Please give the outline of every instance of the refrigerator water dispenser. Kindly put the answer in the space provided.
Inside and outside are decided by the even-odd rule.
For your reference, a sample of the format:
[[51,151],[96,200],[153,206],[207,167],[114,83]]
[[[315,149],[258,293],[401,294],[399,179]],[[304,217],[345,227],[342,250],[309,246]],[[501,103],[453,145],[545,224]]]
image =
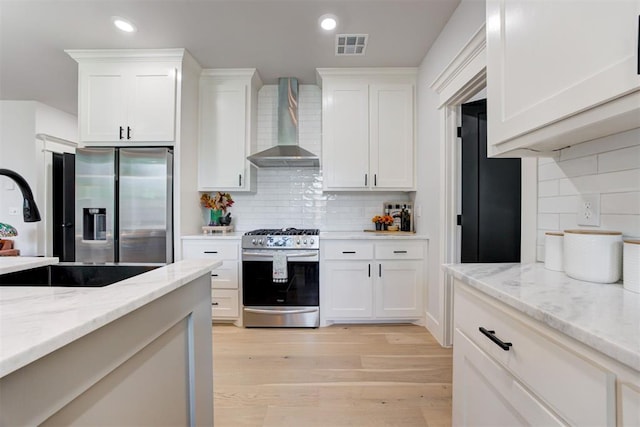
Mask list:
[[107,240],[106,225],[106,208],[83,208],[83,240]]

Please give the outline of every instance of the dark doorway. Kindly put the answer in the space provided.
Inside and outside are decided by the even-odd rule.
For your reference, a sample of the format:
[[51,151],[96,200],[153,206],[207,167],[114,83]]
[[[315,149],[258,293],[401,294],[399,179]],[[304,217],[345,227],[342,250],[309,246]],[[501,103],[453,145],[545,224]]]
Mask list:
[[53,153],[52,158],[52,197],[53,201],[52,216],[52,240],[53,244],[52,251],[53,256],[58,257],[61,262],[70,262],[75,261],[75,230],[74,226],[75,210],[75,155],[68,153]]
[[479,262],[487,263],[498,262],[520,262],[521,218],[521,159],[501,159],[487,158],[486,145],[487,141],[486,100],[479,100],[462,105],[462,126],[461,130],[462,144],[462,214],[459,223],[462,227],[461,258],[462,263]]

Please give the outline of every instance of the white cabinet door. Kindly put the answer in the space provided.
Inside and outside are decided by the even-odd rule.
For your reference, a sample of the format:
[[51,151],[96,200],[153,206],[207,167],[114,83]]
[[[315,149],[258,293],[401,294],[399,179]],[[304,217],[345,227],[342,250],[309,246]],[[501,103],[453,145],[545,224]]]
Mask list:
[[81,141],[118,141],[126,132],[126,68],[121,64],[101,64],[90,63],[79,65],[79,113]]
[[333,83],[324,87],[323,130],[323,176],[325,189],[364,189],[369,187],[372,178],[369,174],[369,145],[368,84],[354,83]]
[[362,261],[325,261],[323,283],[326,288],[326,301],[322,302],[326,309],[326,318],[371,318],[373,314],[373,291],[372,266],[370,262]]
[[421,261],[381,261],[376,266],[376,272],[375,299],[376,303],[375,312],[376,317],[383,318],[415,318],[420,317],[421,305],[422,268],[423,264]]
[[202,77],[200,83],[200,132],[198,164],[198,186],[200,191],[237,190],[244,188],[247,184],[245,177],[246,158],[247,154],[246,149],[247,91],[247,85],[240,82],[222,82]]
[[[640,76],[638,72],[638,16],[640,12],[640,2],[636,0],[608,1],[567,1],[489,0],[487,4],[487,51],[488,137],[490,155],[520,148],[547,149],[561,148],[570,145],[567,135],[540,132],[533,140],[509,141],[608,102],[640,90]],[[621,105],[593,116],[591,122],[612,119],[606,126],[601,123],[597,126],[604,135],[619,132],[640,125],[638,113],[640,108],[636,97],[632,105]],[[561,130],[574,133],[572,143],[594,139],[594,134],[583,131],[580,137],[580,124],[569,124]]]
[[370,139],[370,173],[374,176],[371,184],[374,189],[397,190],[410,190],[414,188],[414,145],[413,84],[372,84],[369,89]]
[[485,426],[505,426],[528,425],[560,426],[568,425],[549,410],[532,395],[505,369],[494,361],[463,334],[457,328],[454,333],[454,354],[453,403],[452,424],[458,426],[474,425]]
[[176,68],[174,64],[138,64],[132,67],[130,78],[128,109],[128,136],[132,141],[149,142],[169,142],[175,140],[176,102]]
[[91,63],[81,64],[79,71],[79,110],[81,141],[86,142],[170,142],[175,140],[176,104],[176,65],[172,63],[119,63]]

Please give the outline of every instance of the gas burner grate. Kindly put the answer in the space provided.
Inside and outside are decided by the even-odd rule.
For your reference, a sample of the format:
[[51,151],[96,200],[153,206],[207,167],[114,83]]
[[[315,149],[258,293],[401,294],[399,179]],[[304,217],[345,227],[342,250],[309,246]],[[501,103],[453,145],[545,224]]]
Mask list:
[[307,235],[319,235],[319,229],[308,229],[286,228],[280,229],[261,229],[250,231],[245,233],[245,235]]

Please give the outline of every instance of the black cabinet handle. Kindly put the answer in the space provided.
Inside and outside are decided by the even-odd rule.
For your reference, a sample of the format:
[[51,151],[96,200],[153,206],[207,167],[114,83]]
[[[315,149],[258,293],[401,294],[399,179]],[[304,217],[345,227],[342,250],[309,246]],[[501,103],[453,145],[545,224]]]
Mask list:
[[368,180],[368,176],[369,175],[365,174],[365,180],[364,185],[367,186]]
[[219,252],[217,251],[204,251],[205,254],[216,254]]
[[220,275],[212,273],[211,276],[213,277],[217,277]]
[[479,331],[497,345],[505,351],[509,351],[509,350],[512,345],[513,344],[509,342],[505,342],[501,340],[495,336],[495,331],[491,330],[487,330],[487,329],[483,327],[479,327]]
[[131,129],[128,125],[127,130],[127,140],[130,140],[131,138]]
[[377,186],[377,174],[374,174],[374,186]]
[[217,302],[212,302],[212,306],[217,306],[220,304]]
[[379,277],[381,277],[381,264],[379,264]]
[[355,251],[342,251],[343,254],[354,254],[357,252]]
[[239,187],[243,186],[242,185],[242,174],[239,174]]
[[124,129],[121,125],[119,128],[119,138],[121,141],[124,137],[123,135]]
[[405,250],[394,250],[393,253],[396,254],[405,254],[408,252]]
[[368,264],[368,277],[371,277],[371,264]]
[[640,14],[638,17],[638,44],[637,63],[637,74],[640,75]]

